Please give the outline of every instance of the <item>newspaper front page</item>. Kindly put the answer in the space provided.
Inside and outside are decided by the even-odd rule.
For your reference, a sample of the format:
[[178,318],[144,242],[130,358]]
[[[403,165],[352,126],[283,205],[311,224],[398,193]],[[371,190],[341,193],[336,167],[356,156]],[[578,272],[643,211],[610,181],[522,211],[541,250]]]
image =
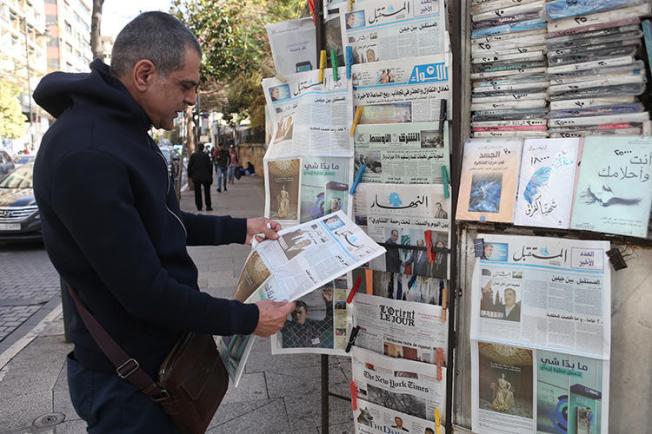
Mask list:
[[606,252],[610,247],[609,241],[588,241],[567,239],[479,234],[477,238],[484,239],[483,256],[476,261],[473,275],[471,333],[471,338],[512,345],[556,351],[601,359],[610,359],[610,302],[611,286],[610,267]]
[[584,434],[608,434],[609,384],[609,361],[481,341],[472,341],[472,429],[479,434],[507,434],[532,432],[551,434],[567,433]]
[[400,360],[385,356],[354,346],[351,351],[352,361],[352,377],[357,387],[358,397],[368,402],[421,419],[433,421],[436,407],[442,416],[445,415],[446,381],[445,369],[442,370],[441,380],[437,379],[437,366],[408,360]]
[[395,300],[359,293],[354,297],[353,324],[360,327],[356,342],[357,346],[394,358],[405,359],[432,364],[437,364],[437,350],[443,353],[442,365],[446,364],[448,325],[447,320],[442,320],[442,307],[427,304]]
[[308,155],[319,156],[353,157],[353,142],[350,132],[353,116],[351,81],[346,80],[345,68],[341,67],[337,81],[333,80],[332,69],[325,70],[324,81],[320,83],[317,70],[289,75],[286,83],[274,78],[264,79],[262,83],[267,104],[271,109],[273,129],[271,142],[265,158],[289,158]]
[[360,124],[375,124],[425,122],[440,120],[441,99],[446,99],[448,113],[452,113],[451,87],[449,54],[440,54],[352,65],[353,99],[354,105],[364,107]]
[[359,125],[355,131],[354,142],[356,173],[359,165],[364,164],[366,168],[361,181],[369,183],[421,184],[443,183],[442,174],[442,166],[449,168],[448,124],[444,125],[443,132],[437,129],[437,124],[432,122],[412,122],[414,123]]
[[271,337],[272,354],[315,353],[346,356],[345,350],[347,344],[348,328],[350,312],[346,301],[348,293],[347,276],[342,276],[295,301],[296,307],[279,333]]
[[433,434],[436,432],[435,423],[427,420],[417,418],[410,415],[386,408],[358,398],[357,403],[357,407],[353,412],[356,434],[363,434],[414,433]]
[[343,46],[352,48],[354,63],[367,63],[390,60],[405,57],[414,57],[442,53],[446,50],[445,9],[443,0],[384,0],[380,1],[356,1],[351,11],[340,14]]

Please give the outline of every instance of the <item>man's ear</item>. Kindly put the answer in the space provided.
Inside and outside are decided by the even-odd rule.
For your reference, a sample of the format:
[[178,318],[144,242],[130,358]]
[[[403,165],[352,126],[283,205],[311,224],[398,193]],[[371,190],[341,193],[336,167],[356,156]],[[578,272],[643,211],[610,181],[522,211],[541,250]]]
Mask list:
[[135,64],[132,70],[132,78],[134,86],[137,90],[141,92],[145,92],[151,85],[153,81],[154,76],[157,72],[156,67],[153,62],[147,59],[142,59]]

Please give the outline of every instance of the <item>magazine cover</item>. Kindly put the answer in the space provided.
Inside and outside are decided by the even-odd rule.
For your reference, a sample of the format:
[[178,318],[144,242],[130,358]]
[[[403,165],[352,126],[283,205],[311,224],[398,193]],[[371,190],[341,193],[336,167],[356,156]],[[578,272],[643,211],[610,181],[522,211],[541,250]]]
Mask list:
[[646,238],[652,201],[652,137],[635,137],[590,137],[585,139],[574,203],[571,228],[579,229]]
[[465,143],[462,172],[465,175],[461,178],[456,219],[485,222],[500,222],[509,223],[513,222],[518,176],[523,141],[518,139],[471,139]]
[[575,176],[578,159],[579,138],[570,138],[566,139],[525,139],[520,171],[519,187],[514,224],[522,226],[549,227],[567,229],[570,225],[570,218],[572,203],[572,191],[569,192],[569,187],[574,185]]

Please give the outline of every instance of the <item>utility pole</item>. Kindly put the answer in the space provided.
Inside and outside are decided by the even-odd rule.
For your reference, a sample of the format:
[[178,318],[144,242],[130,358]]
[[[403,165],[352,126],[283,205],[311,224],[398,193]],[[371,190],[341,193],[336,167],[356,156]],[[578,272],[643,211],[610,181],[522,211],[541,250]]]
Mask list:
[[27,91],[29,116],[29,132],[28,132],[30,143],[30,151],[34,150],[33,120],[32,98],[31,91],[31,79],[28,38],[28,32],[27,21],[25,17],[21,17],[21,21],[23,22],[24,32],[25,51],[27,74]]

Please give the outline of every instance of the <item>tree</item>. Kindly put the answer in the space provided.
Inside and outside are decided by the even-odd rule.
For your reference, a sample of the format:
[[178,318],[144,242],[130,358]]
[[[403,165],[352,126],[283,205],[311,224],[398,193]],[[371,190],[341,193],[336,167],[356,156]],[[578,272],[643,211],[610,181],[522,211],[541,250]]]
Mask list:
[[201,99],[202,110],[224,111],[226,119],[231,119],[233,113],[239,119],[250,118],[253,127],[264,127],[264,107],[265,103],[261,85],[262,78],[275,75],[265,24],[299,17],[305,8],[304,0],[243,0],[239,1],[219,0],[174,0],[174,7],[177,17],[187,25],[199,39],[203,49]]
[[104,55],[101,40],[101,25],[102,11],[104,0],[93,0],[92,12],[91,21],[91,25],[90,42],[92,54],[94,59],[97,58],[103,59]]
[[20,91],[18,87],[4,80],[0,80],[0,138],[15,139],[19,138],[24,135],[27,129],[26,118],[22,112],[19,100]]

